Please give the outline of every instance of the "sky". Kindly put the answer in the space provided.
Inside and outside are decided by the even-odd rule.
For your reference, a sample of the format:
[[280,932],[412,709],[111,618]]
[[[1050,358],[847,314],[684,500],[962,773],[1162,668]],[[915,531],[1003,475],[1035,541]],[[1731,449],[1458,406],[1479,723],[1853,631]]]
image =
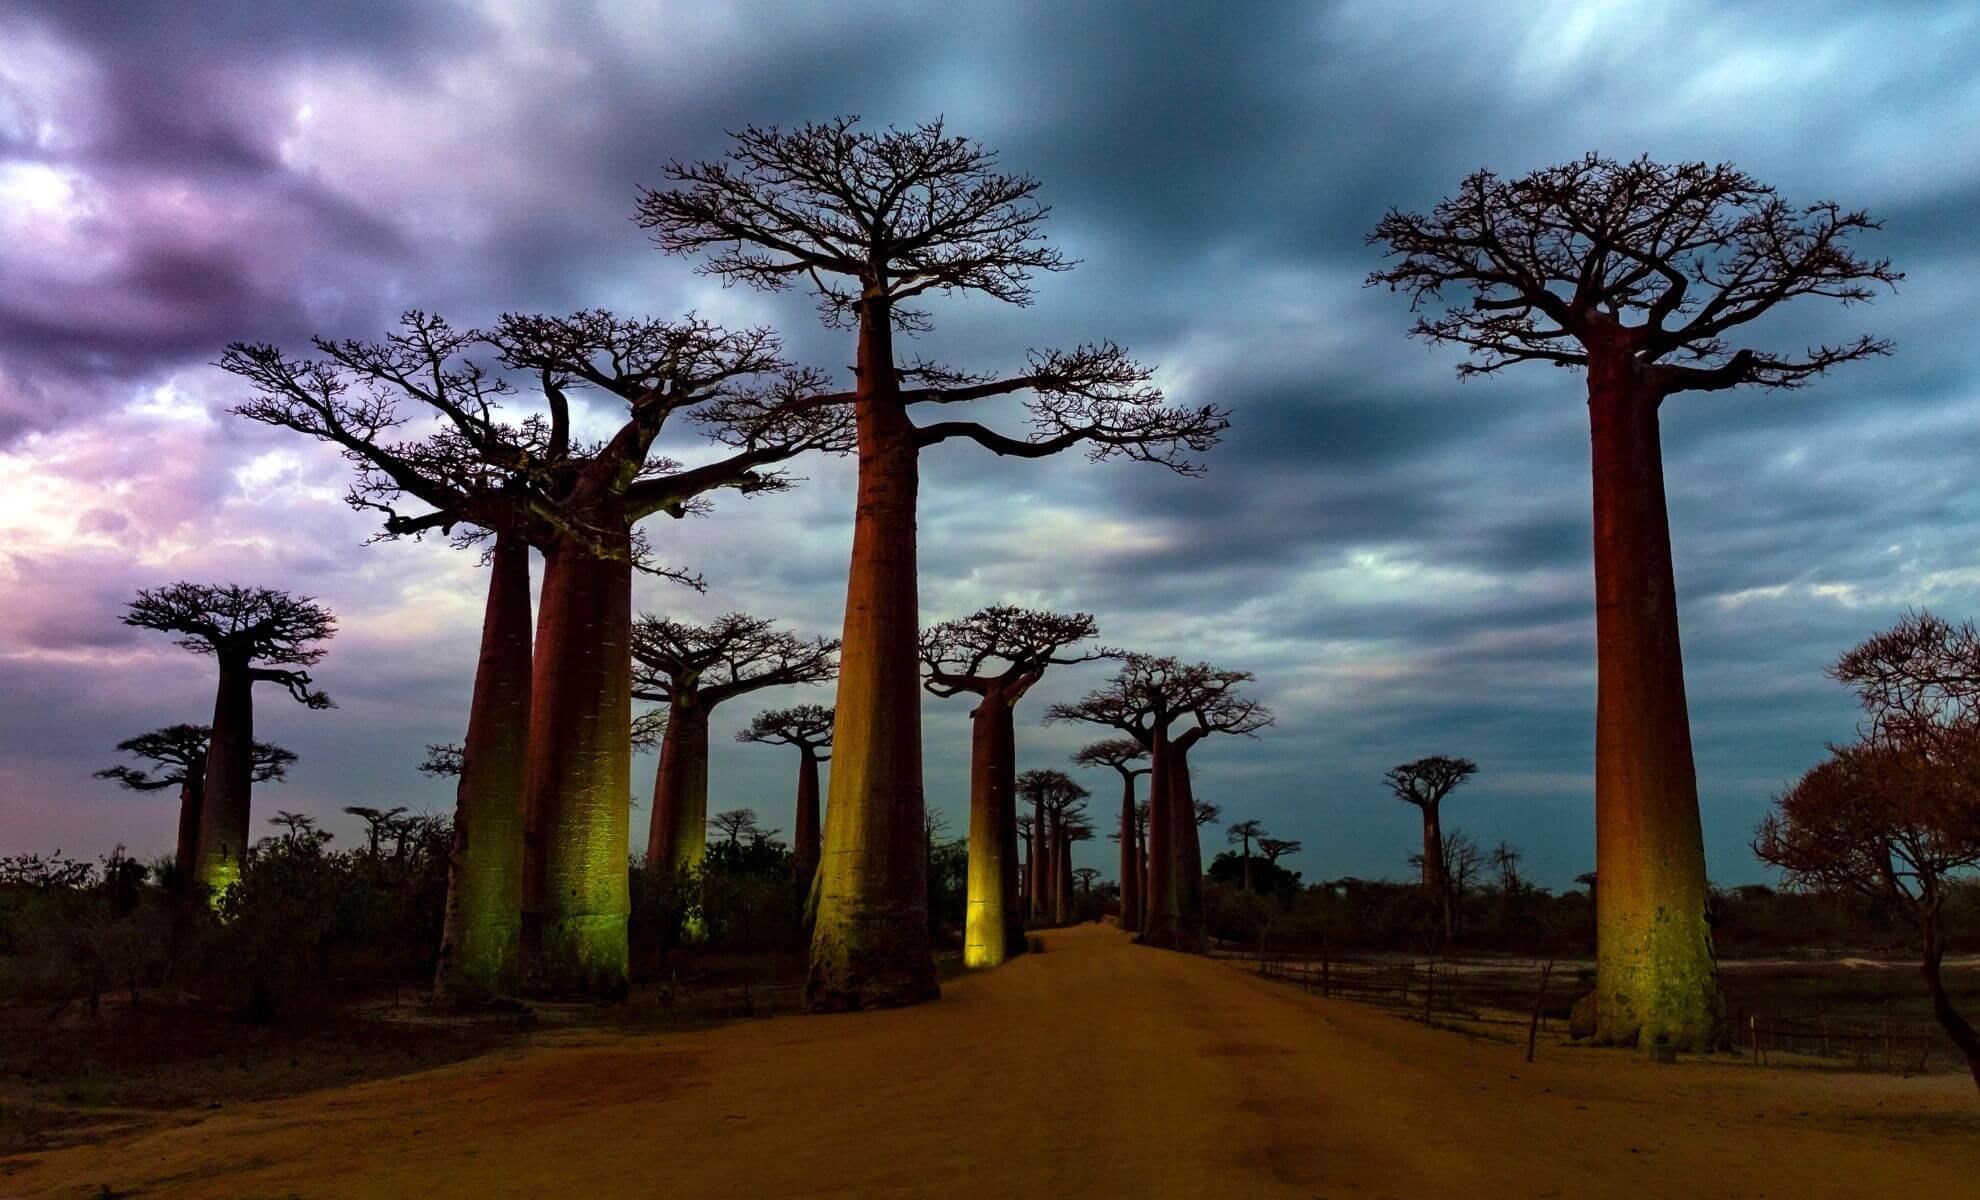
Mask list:
[[[1363,239],[1388,206],[1427,209],[1480,166],[1511,175],[1587,153],[1734,162],[1798,204],[1833,199],[1886,222],[1859,245],[1907,273],[1897,292],[1846,310],[1815,299],[1750,327],[1750,345],[1777,350],[1872,331],[1897,351],[1794,391],[1679,395],[1662,414],[1673,538],[1709,873],[1726,885],[1766,879],[1746,844],[1770,797],[1856,727],[1854,700],[1821,672],[1843,650],[1915,604],[1960,619],[1980,609],[1980,510],[1971,481],[1980,439],[1980,370],[1970,353],[1980,239],[1980,10],[1970,6],[1728,3],[924,4],[160,3],[10,0],[0,12],[0,852],[168,850],[176,800],[91,779],[124,736],[211,714],[212,664],[117,619],[136,589],[182,579],[277,586],[321,598],[342,625],[316,675],[339,707],[312,713],[269,688],[257,698],[257,732],[301,755],[289,781],[257,789],[256,813],[312,812],[352,844],[351,804],[448,810],[452,789],[415,772],[425,744],[461,737],[474,662],[484,579],[475,557],[434,541],[366,544],[374,525],[341,503],[349,467],[325,447],[227,415],[244,390],[211,365],[227,342],[379,336],[412,305],[476,326],[503,312],[589,308],[777,326],[792,358],[846,376],[853,349],[803,298],[728,289],[656,249],[629,218],[664,161],[719,156],[733,128],[859,114],[871,125],[943,119],[1042,181],[1052,240],[1082,266],[1041,280],[1032,307],[940,299],[912,351],[980,370],[1019,367],[1026,348],[1114,338],[1150,364],[1175,402],[1232,406],[1233,426],[1200,480],[1125,462],[1005,461],[963,444],[930,451],[921,475],[921,605],[929,622],[1000,602],[1094,613],[1107,643],[1250,670],[1279,722],[1256,739],[1214,738],[1195,753],[1198,795],[1301,843],[1305,878],[1405,876],[1418,818],[1380,784],[1389,765],[1435,752],[1473,757],[1481,773],[1446,804],[1445,826],[1518,846],[1539,882],[1559,888],[1593,866],[1594,643],[1586,409],[1579,375],[1536,364],[1460,384],[1455,350],[1409,341],[1407,300],[1361,282],[1381,260]],[[838,632],[852,516],[851,465],[819,458],[789,495],[722,500],[711,517],[648,526],[658,557],[704,574],[707,594],[641,579],[637,607],[692,620],[739,608],[813,634]],[[739,699],[715,714],[710,810],[749,805],[788,834],[795,755],[730,739],[759,707],[830,699],[829,689],[789,689]],[[924,703],[926,794],[957,834],[966,829],[968,700]],[[1018,710],[1020,767],[1059,766],[1096,730],[1038,723],[1047,705],[1103,683],[1104,664],[1052,672]],[[642,846],[654,760],[640,757],[632,837]],[[1112,877],[1111,846],[1099,840],[1077,856]],[[1094,774],[1096,812],[1117,803],[1113,775]]]

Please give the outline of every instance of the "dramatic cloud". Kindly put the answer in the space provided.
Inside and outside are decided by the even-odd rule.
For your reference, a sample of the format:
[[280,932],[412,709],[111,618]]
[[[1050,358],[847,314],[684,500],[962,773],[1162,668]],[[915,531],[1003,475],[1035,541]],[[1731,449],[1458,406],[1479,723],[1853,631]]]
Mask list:
[[[1676,560],[1711,870],[1723,882],[1759,878],[1744,842],[1767,797],[1857,719],[1821,666],[1910,604],[1964,617],[1980,607],[1980,508],[1969,480],[1980,442],[1980,376],[1966,351],[1980,244],[1970,201],[1980,183],[1979,15],[1958,6],[1560,3],[1477,7],[1392,3],[860,5],[528,4],[136,5],[65,0],[0,16],[0,444],[0,850],[166,848],[172,803],[90,780],[122,736],[206,714],[209,665],[116,620],[134,589],[183,577],[268,584],[322,597],[343,624],[319,675],[341,707],[321,714],[267,697],[259,728],[303,757],[257,804],[329,814],[354,803],[448,804],[447,787],[416,776],[421,744],[460,737],[480,613],[475,559],[432,542],[365,545],[372,526],[340,503],[348,467],[325,449],[224,415],[239,389],[210,365],[227,341],[376,335],[414,304],[471,325],[506,310],[614,309],[777,324],[796,358],[842,372],[851,349],[802,299],[724,289],[654,250],[630,221],[632,197],[665,160],[719,154],[728,128],[857,112],[876,123],[945,119],[1044,181],[1054,238],[1083,266],[1043,282],[1032,309],[946,302],[916,350],[985,370],[1019,363],[1025,348],[1112,336],[1154,363],[1177,400],[1233,404],[1238,421],[1201,481],[1125,463],[1006,462],[964,446],[929,454],[922,489],[923,606],[932,620],[1002,600],[1094,612],[1108,641],[1251,669],[1281,721],[1258,740],[1205,745],[1198,793],[1305,845],[1306,876],[1400,874],[1413,827],[1377,781],[1393,761],[1443,751],[1482,763],[1449,819],[1487,842],[1509,838],[1555,887],[1592,865],[1593,630],[1585,411],[1577,377],[1538,367],[1459,386],[1452,353],[1408,342],[1406,302],[1359,282],[1379,260],[1362,238],[1388,206],[1428,207],[1479,165],[1511,174],[1586,152],[1734,161],[1799,203],[1832,197],[1887,220],[1866,246],[1909,273],[1899,293],[1847,311],[1807,302],[1752,330],[1768,346],[1874,330],[1899,351],[1795,393],[1680,396],[1664,418]],[[803,463],[804,488],[648,530],[662,557],[706,574],[707,596],[642,580],[640,606],[693,618],[741,607],[815,633],[837,631],[851,525],[847,464]],[[726,737],[753,708],[718,719],[711,803],[788,814],[789,762]],[[962,829],[968,706],[929,699],[925,740],[930,800]],[[1023,765],[1060,764],[1088,731],[1024,725]],[[1050,675],[1023,713],[1098,683],[1103,667]]]

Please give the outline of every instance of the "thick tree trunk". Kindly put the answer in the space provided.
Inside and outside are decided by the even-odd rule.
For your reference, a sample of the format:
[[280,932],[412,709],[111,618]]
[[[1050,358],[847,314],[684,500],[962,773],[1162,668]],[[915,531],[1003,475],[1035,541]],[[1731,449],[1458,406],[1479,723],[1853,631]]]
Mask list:
[[1924,934],[1924,951],[1921,965],[1936,1020],[1965,1057],[1976,1085],[1980,1087],[1980,1034],[1954,1007],[1943,983],[1941,970],[1943,954],[1936,915],[1928,916]]
[[1072,840],[1065,835],[1065,829],[1062,823],[1057,846],[1057,875],[1055,881],[1055,920],[1058,925],[1064,926],[1072,924],[1075,898],[1072,859]]
[[1123,772],[1123,795],[1121,817],[1119,878],[1121,911],[1120,927],[1125,930],[1136,930],[1140,925],[1140,860],[1135,815],[1135,775]]
[[217,893],[238,881],[249,834],[254,729],[252,695],[253,679],[251,662],[225,655],[219,659],[219,675],[214,713],[201,790],[201,811],[195,881],[209,886]]
[[647,851],[648,869],[675,870],[699,867],[706,853],[709,711],[700,704],[671,704],[654,787]]
[[1617,1045],[1664,1038],[1681,1050],[1712,1050],[1723,1043],[1723,1010],[1710,931],[1705,919],[1707,881],[1684,685],[1658,426],[1659,397],[1636,381],[1628,356],[1592,356],[1589,377],[1594,509],[1594,553],[1597,603],[1598,681],[1596,800],[1598,899],[1598,1041]]
[[1042,794],[1034,797],[1033,830],[1032,846],[1027,860],[1028,894],[1028,921],[1034,928],[1046,924],[1049,911],[1047,887],[1043,862],[1048,858],[1050,842]]
[[1011,877],[1007,840],[1015,827],[1016,803],[1014,792],[1014,722],[1011,706],[998,691],[985,694],[972,713],[972,751],[970,813],[963,962],[966,968],[997,967],[1012,954],[1008,923],[1012,907],[1006,889]]
[[[535,925],[542,986],[551,991],[623,997],[627,982],[628,843],[630,770],[631,607],[629,559],[597,554],[584,544],[562,539],[547,550],[533,669],[534,682],[527,769],[525,937]],[[622,513],[592,513],[593,529],[625,529]],[[629,537],[615,549],[629,554]]]
[[1207,943],[1203,896],[1203,873],[1199,835],[1185,744],[1181,746],[1172,745],[1168,754],[1172,849],[1174,857],[1171,885],[1174,893],[1175,917],[1173,948],[1193,953],[1202,953]]
[[1151,766],[1149,800],[1147,889],[1144,894],[1144,940],[1146,944],[1162,947],[1174,947],[1177,934],[1177,896],[1174,884],[1174,818],[1170,781],[1170,749],[1166,731],[1158,726],[1151,739]]
[[1249,849],[1249,841],[1245,838],[1242,848],[1242,857],[1241,861],[1243,890],[1248,894],[1252,891],[1251,855]]
[[1444,940],[1448,942],[1453,934],[1453,915],[1447,867],[1444,857],[1439,801],[1420,805],[1423,824],[1422,883],[1426,892],[1436,906]]
[[494,545],[479,656],[458,784],[446,908],[435,982],[435,993],[449,1000],[478,1000],[514,992],[519,982],[520,958],[525,770],[531,694],[531,593],[528,543],[516,535],[498,532]]
[[1148,924],[1150,887],[1150,865],[1149,845],[1150,837],[1146,828],[1138,828],[1137,833],[1137,848],[1139,856],[1139,867],[1141,907],[1136,932],[1145,933]]
[[203,801],[202,787],[205,764],[204,760],[198,763],[188,765],[186,778],[182,781],[175,853],[175,861],[183,877],[189,880],[196,876],[199,857],[199,846]]
[[800,887],[808,890],[816,873],[820,855],[821,835],[819,792],[819,758],[811,746],[801,746],[794,822],[794,872]]
[[939,995],[929,941],[922,785],[915,522],[918,467],[913,428],[899,399],[891,346],[891,317],[883,303],[871,298],[861,305],[856,412],[859,459],[858,496],[843,632],[826,834],[819,874],[819,902],[804,996],[813,1012],[913,1004]]

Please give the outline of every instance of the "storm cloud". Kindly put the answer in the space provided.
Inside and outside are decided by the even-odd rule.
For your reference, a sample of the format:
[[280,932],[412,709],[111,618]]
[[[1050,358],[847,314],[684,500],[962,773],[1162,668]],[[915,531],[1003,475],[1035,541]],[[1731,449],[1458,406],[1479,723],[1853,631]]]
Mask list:
[[[1507,838],[1553,887],[1591,867],[1594,652],[1585,412],[1576,375],[1538,366],[1460,385],[1451,352],[1407,340],[1407,302],[1360,281],[1379,261],[1363,237],[1389,206],[1427,208],[1478,166],[1514,173],[1584,153],[1734,161],[1797,203],[1832,198],[1886,220],[1863,245],[1908,273],[1898,293],[1847,311],[1810,300],[1752,328],[1763,348],[1874,331],[1898,351],[1797,392],[1679,396],[1664,413],[1671,511],[1710,871],[1722,883],[1762,878],[1745,842],[1769,796],[1855,725],[1856,709],[1821,667],[1910,604],[1964,617],[1976,611],[1980,376],[1968,348],[1980,230],[1980,14],[1962,6],[1706,4],[887,4],[92,4],[67,0],[0,12],[0,852],[167,848],[172,802],[91,780],[120,737],[207,714],[209,664],[116,621],[133,590],[179,578],[263,583],[320,596],[342,620],[319,676],[341,707],[321,714],[266,697],[258,729],[303,757],[256,805],[320,813],[349,840],[343,804],[449,805],[447,787],[416,775],[422,744],[460,737],[479,621],[475,557],[432,542],[366,545],[372,526],[340,502],[347,466],[327,449],[225,415],[239,389],[210,365],[228,341],[377,336],[410,305],[471,325],[506,311],[591,307],[777,325],[795,359],[843,372],[851,348],[802,298],[723,288],[655,250],[630,220],[633,196],[668,159],[719,155],[731,128],[857,113],[875,125],[942,118],[1043,181],[1053,239],[1083,265],[1041,281],[1035,306],[943,301],[913,350],[976,369],[1011,368],[1028,348],[1114,337],[1154,364],[1175,400],[1232,405],[1236,424],[1196,481],[1132,463],[1008,462],[956,445],[930,452],[923,475],[922,599],[930,621],[1003,601],[1094,612],[1106,641],[1253,670],[1280,723],[1256,741],[1212,741],[1198,755],[1198,795],[1303,843],[1306,877],[1401,874],[1413,816],[1378,784],[1391,763],[1432,752],[1474,756],[1484,769],[1446,818],[1488,843]],[[850,536],[851,470],[819,460],[799,490],[648,529],[660,556],[706,575],[707,595],[641,580],[640,607],[695,618],[737,608],[836,633]],[[717,714],[711,804],[752,806],[788,827],[791,762],[727,738],[755,708]],[[967,706],[929,698],[925,742],[930,802],[963,829]],[[1050,675],[1020,711],[1021,766],[1061,765],[1089,731],[1024,722],[1105,678],[1091,665]],[[1112,875],[1103,841],[1081,853]]]

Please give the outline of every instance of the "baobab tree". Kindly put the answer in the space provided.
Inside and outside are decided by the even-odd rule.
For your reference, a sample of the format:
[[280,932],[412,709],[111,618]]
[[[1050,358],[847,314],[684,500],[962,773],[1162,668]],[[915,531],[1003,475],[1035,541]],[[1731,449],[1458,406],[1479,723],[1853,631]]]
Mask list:
[[633,626],[633,698],[666,705],[666,720],[653,797],[647,854],[650,869],[693,868],[701,863],[706,843],[708,780],[708,723],[714,708],[732,698],[769,687],[819,683],[830,678],[837,667],[837,640],[800,637],[765,620],[732,611],[703,626],[643,614]]
[[1258,844],[1259,851],[1270,867],[1276,867],[1280,858],[1300,853],[1303,848],[1302,842],[1295,839],[1282,839],[1267,837],[1260,837]]
[[1067,825],[1078,821],[1089,792],[1064,772],[1053,769],[1032,769],[1016,777],[1016,793],[1032,801],[1033,850],[1029,858],[1030,882],[1030,921],[1035,925],[1053,924],[1059,920],[1064,880],[1069,878],[1069,859],[1065,858]]
[[[594,827],[619,808],[589,786],[592,769],[615,772],[617,725],[596,719],[601,706],[631,704],[603,683],[622,661],[630,635],[630,572],[636,567],[692,584],[692,575],[648,566],[631,524],[657,512],[679,517],[703,513],[717,488],[748,494],[781,489],[789,481],[767,467],[810,449],[849,450],[849,420],[835,409],[793,407],[813,378],[782,363],[768,330],[729,331],[691,317],[675,322],[619,318],[595,309],[567,317],[505,316],[492,332],[458,331],[440,318],[414,310],[381,342],[314,340],[315,358],[291,358],[273,346],[236,344],[220,364],[253,384],[260,395],[235,412],[336,444],[359,470],[348,499],[355,509],[380,511],[385,537],[444,530],[464,544],[488,541],[489,592],[458,793],[447,917],[437,981],[441,993],[465,999],[510,989],[516,977],[525,908],[537,943],[545,904],[572,912],[573,945],[556,950],[558,987],[582,987],[591,958],[603,963],[604,990],[614,990],[614,917],[584,917],[625,892],[593,851],[611,840]],[[692,469],[650,453],[662,424],[679,411],[732,453]],[[588,386],[626,404],[627,420],[611,438],[595,444],[572,437],[572,394]],[[528,553],[532,545],[545,552],[544,624],[554,635],[532,649]],[[499,410],[518,378],[532,380],[543,412],[505,423]],[[555,742],[541,769],[528,837],[524,836],[530,737]],[[394,434],[416,416],[436,422],[439,432],[406,442]],[[539,697],[554,700],[558,712],[538,730],[532,723]],[[591,586],[607,576],[626,581],[625,589]],[[587,800],[570,810],[561,799],[581,793]],[[585,736],[561,738],[562,720]]]
[[1455,934],[1455,899],[1446,860],[1444,835],[1441,824],[1441,804],[1445,797],[1476,774],[1479,766],[1468,758],[1434,755],[1397,765],[1385,774],[1384,783],[1396,798],[1420,809],[1422,825],[1421,880],[1426,893],[1438,907],[1443,936],[1447,941]]
[[920,651],[927,691],[942,698],[967,693],[979,699],[972,711],[970,817],[965,919],[964,966],[991,968],[1024,951],[1023,910],[1018,906],[1014,707],[1050,666],[1089,662],[1111,653],[1103,649],[1076,650],[1098,632],[1093,618],[1085,613],[1061,614],[997,604],[965,617],[938,623],[922,633]]
[[1232,824],[1226,830],[1226,844],[1241,845],[1242,887],[1247,892],[1252,891],[1251,858],[1252,841],[1267,836],[1262,823],[1254,818]]
[[1102,873],[1099,869],[1089,867],[1075,868],[1074,874],[1079,881],[1081,894],[1091,897],[1094,884]]
[[345,814],[357,817],[366,825],[367,849],[368,856],[375,861],[379,858],[380,845],[384,837],[392,833],[398,817],[409,810],[404,806],[383,809],[367,806],[346,806],[342,810]]
[[1034,911],[1036,891],[1035,883],[1037,876],[1037,823],[1033,815],[1023,814],[1016,819],[1018,835],[1023,845],[1024,861],[1020,876],[1020,896],[1023,911],[1028,919]]
[[[1902,278],[1885,259],[1859,258],[1847,245],[1855,235],[1879,227],[1866,214],[1826,202],[1798,209],[1731,165],[1613,160],[1593,154],[1508,181],[1481,169],[1428,214],[1391,210],[1368,237],[1400,261],[1367,277],[1434,309],[1417,318],[1412,335],[1469,350],[1459,376],[1488,375],[1518,362],[1538,362],[1585,371],[1591,429],[1598,657],[1596,782],[1598,905],[1598,1040],[1615,1044],[1662,1037],[1680,1048],[1711,1048],[1722,1041],[1723,1006],[1706,916],[1707,882],[1684,686],[1659,433],[1660,404],[1670,395],[1751,385],[1793,389],[1837,366],[1889,353],[1890,343],[1867,335],[1791,355],[1731,346],[1738,330],[1788,301],[1813,295],[1855,304]],[[1444,301],[1450,284],[1470,292],[1468,302]]]
[[707,821],[707,826],[723,836],[726,846],[732,851],[738,848],[742,838],[766,839],[775,835],[778,831],[764,827],[759,816],[750,808],[723,811]]
[[307,669],[321,661],[328,650],[320,644],[334,635],[337,626],[331,611],[311,599],[276,589],[180,582],[158,588],[140,590],[122,620],[127,625],[179,634],[180,647],[214,658],[219,669],[215,706],[201,778],[201,813],[192,870],[193,880],[220,892],[237,880],[249,837],[250,797],[255,774],[253,685],[273,682],[306,707],[315,710],[333,707],[328,695],[316,687]]
[[[1032,273],[1064,270],[1073,265],[1045,242],[1036,179],[999,170],[994,153],[932,124],[873,132],[847,117],[787,129],[746,127],[723,160],[664,166],[665,187],[642,193],[637,218],[664,251],[703,255],[703,271],[772,291],[809,283],[828,324],[856,332],[854,387],[840,398],[856,413],[860,475],[847,596],[827,839],[806,1001],[818,1011],[910,1003],[936,995],[918,846],[923,807],[916,646],[918,615],[915,530],[920,453],[929,446],[965,439],[1001,455],[1038,459],[1084,445],[1091,460],[1122,456],[1189,474],[1228,424],[1224,409],[1168,407],[1148,370],[1113,342],[1030,352],[1025,370],[998,379],[895,353],[894,334],[932,328],[918,297],[975,293],[1019,306],[1030,302]],[[1027,392],[1031,430],[1015,437],[967,418],[915,423],[915,405],[946,412],[973,401]]]
[[1084,820],[1085,809],[1083,802],[1060,810],[1055,841],[1057,872],[1054,893],[1056,925],[1064,926],[1072,923],[1074,904],[1074,870],[1072,866],[1072,847],[1079,842],[1092,839],[1095,827]]
[[1145,817],[1138,820],[1135,779],[1151,770],[1148,766],[1133,765],[1148,759],[1148,751],[1134,739],[1123,737],[1102,740],[1085,746],[1072,757],[1076,766],[1107,766],[1121,775],[1123,791],[1119,828],[1112,838],[1120,843],[1120,928],[1137,931],[1140,926],[1142,865],[1144,861],[1144,849],[1139,832]]
[[830,760],[833,709],[818,705],[803,705],[783,709],[767,710],[756,715],[750,725],[737,733],[737,741],[792,746],[799,750],[800,758],[795,807],[793,851],[794,876],[801,887],[808,887],[817,869],[821,842],[818,766]]
[[[148,769],[119,765],[96,771],[95,778],[114,779],[127,789],[146,792],[177,786],[180,797],[174,860],[179,870],[190,878],[197,858],[205,763],[211,730],[206,725],[176,724],[120,741],[115,749],[152,764]],[[251,746],[250,783],[279,782],[298,758],[294,753],[271,743],[256,741]]]
[[1203,946],[1202,862],[1198,828],[1201,816],[1192,789],[1188,753],[1212,732],[1252,736],[1273,722],[1269,708],[1235,690],[1254,679],[1249,672],[1221,670],[1204,663],[1186,664],[1175,658],[1130,654],[1112,682],[1075,702],[1055,705],[1048,711],[1047,721],[1072,720],[1118,728],[1149,751],[1151,761],[1148,883],[1144,899],[1144,941],[1152,945],[1195,951]]

